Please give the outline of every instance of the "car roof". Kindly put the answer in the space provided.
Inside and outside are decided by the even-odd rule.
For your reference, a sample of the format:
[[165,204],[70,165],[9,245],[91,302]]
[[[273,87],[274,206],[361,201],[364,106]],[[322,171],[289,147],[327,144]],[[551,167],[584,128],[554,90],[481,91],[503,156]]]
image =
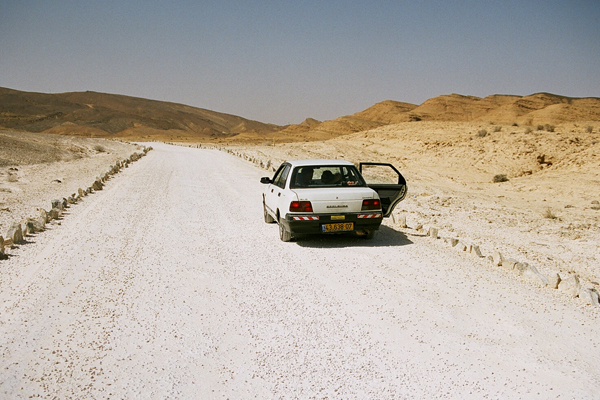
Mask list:
[[303,166],[312,166],[333,165],[355,165],[350,162],[345,160],[323,159],[306,159],[304,160],[297,160],[287,161],[292,167]]

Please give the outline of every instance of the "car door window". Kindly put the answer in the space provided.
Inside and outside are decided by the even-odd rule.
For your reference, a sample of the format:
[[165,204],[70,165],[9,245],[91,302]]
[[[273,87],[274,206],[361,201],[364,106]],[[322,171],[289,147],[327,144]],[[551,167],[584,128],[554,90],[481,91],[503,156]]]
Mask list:
[[276,181],[277,183],[281,178],[281,176],[284,171],[285,167],[288,164],[282,164],[277,170],[271,182],[272,184],[276,185]]
[[368,185],[377,184],[405,184],[404,178],[396,170],[391,168],[389,164],[362,163],[361,166],[361,173]]
[[275,175],[273,184],[283,189],[285,186],[290,169],[291,168],[289,164],[285,164],[281,170],[280,168],[280,173]]
[[407,187],[405,178],[402,175],[393,165],[385,163],[360,163],[359,166],[360,173],[367,183],[368,186],[377,192],[381,200],[382,210],[385,217],[390,216],[395,206],[404,199],[407,193]]

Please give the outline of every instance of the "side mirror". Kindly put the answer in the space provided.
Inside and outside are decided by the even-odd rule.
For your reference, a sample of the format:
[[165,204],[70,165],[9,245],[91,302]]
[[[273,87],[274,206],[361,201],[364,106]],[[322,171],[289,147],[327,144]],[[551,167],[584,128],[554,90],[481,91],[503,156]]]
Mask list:
[[268,177],[262,177],[260,181],[263,184],[268,184],[272,183],[271,179]]

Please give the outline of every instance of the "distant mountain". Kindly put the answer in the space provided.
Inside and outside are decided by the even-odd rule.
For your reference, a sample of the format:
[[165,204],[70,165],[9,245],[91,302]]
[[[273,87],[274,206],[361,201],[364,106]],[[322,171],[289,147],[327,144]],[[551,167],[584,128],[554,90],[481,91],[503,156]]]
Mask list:
[[0,88],[0,126],[9,129],[86,136],[109,137],[130,137],[193,138],[228,137],[243,133],[263,134],[278,131],[279,126],[246,119],[241,117],[193,107],[180,104],[119,95],[90,92],[77,92],[53,94],[36,93]]
[[538,124],[583,121],[600,121],[600,98],[574,98],[546,93],[539,93],[526,96],[502,95],[494,95],[483,98],[455,94],[439,96],[428,100],[410,112],[413,116],[422,120],[447,121],[488,121],[500,123]]
[[[320,133],[323,137],[332,136],[337,136],[366,130],[393,123],[405,122],[410,120],[407,113],[416,108],[417,105],[388,100],[376,104],[363,111],[350,115],[322,122],[312,119],[308,119],[299,125],[289,125],[280,132],[285,133],[309,132],[316,134]],[[310,120],[310,124],[306,122]]]
[[500,124],[522,124],[531,125],[581,121],[600,121],[600,98],[574,98],[546,93],[539,93],[526,96],[506,95],[493,95],[482,98],[457,94],[443,95],[429,99],[420,105],[389,100],[378,103],[362,111],[323,122],[310,118],[297,125],[280,126],[246,119],[241,117],[179,104],[118,95],[92,92],[79,92],[52,94],[25,92],[0,87],[0,127],[18,130],[84,136],[160,140],[202,141],[213,139],[226,139],[242,141],[271,140],[290,141],[321,140],[402,122],[423,121],[492,122]]
[[390,100],[381,102],[360,112],[330,120],[299,129],[299,125],[290,125],[281,132],[295,132],[300,130],[310,137],[331,137],[353,133],[395,123],[417,121],[451,121],[462,122],[477,121],[510,124],[514,123],[531,125],[538,124],[557,124],[565,122],[588,121],[600,121],[600,98],[574,98],[546,93],[538,93],[527,96],[505,95],[493,95],[483,98],[454,94],[438,96],[427,100],[419,106]]

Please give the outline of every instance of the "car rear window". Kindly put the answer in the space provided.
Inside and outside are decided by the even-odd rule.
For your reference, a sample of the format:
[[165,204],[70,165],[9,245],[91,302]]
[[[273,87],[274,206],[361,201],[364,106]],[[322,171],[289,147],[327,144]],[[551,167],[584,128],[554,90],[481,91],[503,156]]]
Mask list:
[[325,166],[307,166],[297,167],[294,169],[291,177],[290,188],[308,188],[331,187],[356,187],[367,186],[356,167],[344,165],[343,166],[327,165]]

